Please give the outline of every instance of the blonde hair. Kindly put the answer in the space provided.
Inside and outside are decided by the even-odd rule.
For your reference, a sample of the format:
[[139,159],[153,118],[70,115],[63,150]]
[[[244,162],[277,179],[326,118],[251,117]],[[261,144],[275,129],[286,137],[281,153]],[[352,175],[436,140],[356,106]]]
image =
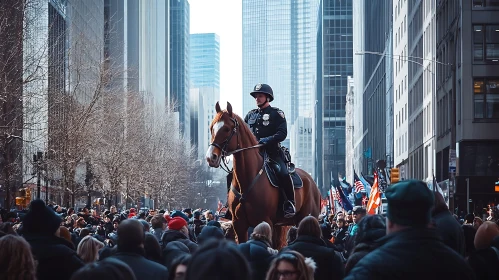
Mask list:
[[12,280],[17,279],[36,279],[36,265],[29,244],[22,237],[13,235],[7,235],[0,238],[0,260],[0,279]]
[[270,226],[267,222],[262,222],[256,226],[253,231],[251,235],[251,239],[267,242],[270,247],[272,244],[271,239],[272,241],[272,230]]
[[98,255],[98,251],[105,246],[104,245],[104,244],[91,236],[92,235],[87,235],[82,239],[78,245],[77,249],[77,253],[83,261],[85,263],[91,263],[97,261]]

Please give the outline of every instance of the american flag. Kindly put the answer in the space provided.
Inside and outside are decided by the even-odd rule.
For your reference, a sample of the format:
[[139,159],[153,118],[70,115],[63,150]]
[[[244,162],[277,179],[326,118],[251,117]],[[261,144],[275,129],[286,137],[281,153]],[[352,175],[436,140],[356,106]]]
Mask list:
[[359,180],[355,180],[354,184],[355,186],[355,191],[356,193],[365,192],[365,189],[363,183]]

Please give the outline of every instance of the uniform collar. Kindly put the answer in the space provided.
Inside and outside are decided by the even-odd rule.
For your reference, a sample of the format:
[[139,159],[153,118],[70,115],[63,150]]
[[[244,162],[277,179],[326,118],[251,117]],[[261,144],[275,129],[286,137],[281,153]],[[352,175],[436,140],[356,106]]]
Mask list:
[[264,112],[272,107],[270,106],[268,106],[264,108],[258,108],[259,113],[260,112]]

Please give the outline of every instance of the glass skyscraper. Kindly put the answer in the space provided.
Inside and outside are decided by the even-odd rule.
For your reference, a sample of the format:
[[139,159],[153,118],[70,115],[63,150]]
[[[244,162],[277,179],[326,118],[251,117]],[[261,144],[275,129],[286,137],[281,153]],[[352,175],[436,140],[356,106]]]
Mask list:
[[214,33],[202,33],[198,34],[190,34],[190,61],[191,65],[190,74],[190,80],[192,87],[198,88],[207,87],[213,87],[219,89],[220,87],[220,39],[218,35]]
[[211,135],[209,129],[209,125],[215,114],[215,104],[220,98],[220,39],[218,35],[213,33],[204,33],[200,34],[190,34],[190,71],[191,93],[191,119],[190,127],[192,144],[198,147],[198,154],[200,159],[207,150]]
[[353,75],[352,26],[352,1],[329,0],[331,1],[321,1],[319,16],[317,38],[317,74],[316,97],[316,109],[314,113],[315,137],[314,150],[315,158],[315,169],[318,186],[328,190],[332,173],[336,177],[338,173],[345,174],[345,115],[346,95],[348,90],[347,77]]
[[174,111],[178,113],[178,119],[181,131],[185,138],[189,136],[190,127],[189,100],[190,91],[189,72],[189,56],[190,48],[189,44],[190,34],[190,7],[187,0],[170,0],[170,88],[169,95],[166,101],[174,105]]
[[[306,118],[311,115],[312,108],[315,68],[315,58],[316,42],[314,36],[316,29],[318,0],[289,1],[243,0],[242,8],[243,12],[243,60],[242,64],[243,80],[243,115],[256,107],[254,100],[249,94],[257,83],[268,83],[273,89],[275,99],[271,105],[279,108],[285,112],[288,124],[288,136],[291,130],[291,126],[301,112]],[[289,139],[282,144],[289,147]]]

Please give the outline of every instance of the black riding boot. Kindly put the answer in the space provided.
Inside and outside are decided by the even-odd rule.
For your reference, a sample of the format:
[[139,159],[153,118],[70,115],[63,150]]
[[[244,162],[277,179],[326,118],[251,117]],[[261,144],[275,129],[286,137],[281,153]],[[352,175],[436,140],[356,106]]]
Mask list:
[[294,192],[294,188],[290,177],[288,176],[287,175],[287,179],[282,181],[286,181],[287,182],[283,185],[287,200],[284,204],[284,217],[287,218],[292,218],[296,213],[295,205]]

